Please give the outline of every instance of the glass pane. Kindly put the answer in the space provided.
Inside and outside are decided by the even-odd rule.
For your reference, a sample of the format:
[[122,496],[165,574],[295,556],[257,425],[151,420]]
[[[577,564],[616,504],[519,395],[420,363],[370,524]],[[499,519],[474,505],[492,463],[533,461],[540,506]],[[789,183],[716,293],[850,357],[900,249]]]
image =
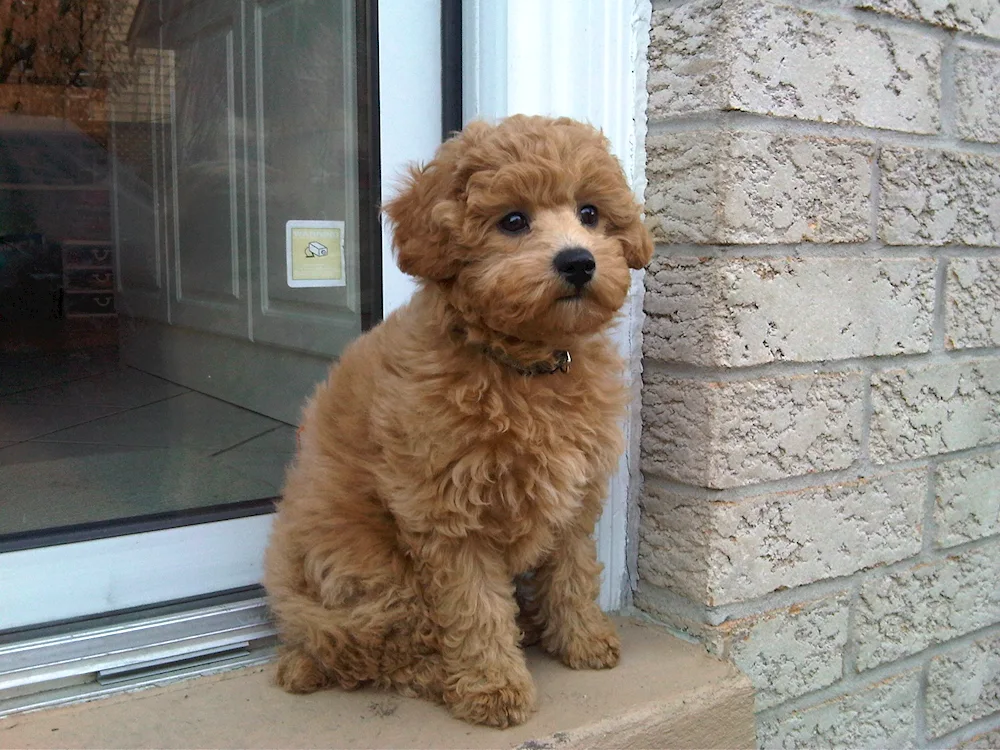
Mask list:
[[0,5],[0,25],[11,31],[0,56],[0,549],[42,543],[72,526],[106,534],[108,524],[160,514],[170,523],[190,512],[260,512],[280,490],[285,465],[292,455],[300,405],[341,348],[362,330],[362,247],[379,247],[360,227],[358,147],[371,123],[358,121],[358,70],[373,62],[358,59],[354,2],[341,0],[23,0]]

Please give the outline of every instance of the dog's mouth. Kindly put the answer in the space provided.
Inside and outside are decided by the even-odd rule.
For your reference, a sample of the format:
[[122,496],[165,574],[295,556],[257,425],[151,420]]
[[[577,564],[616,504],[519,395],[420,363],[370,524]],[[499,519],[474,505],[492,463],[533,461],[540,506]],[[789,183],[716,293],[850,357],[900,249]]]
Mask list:
[[585,296],[585,289],[577,289],[570,293],[557,298],[556,302],[568,302],[582,300]]

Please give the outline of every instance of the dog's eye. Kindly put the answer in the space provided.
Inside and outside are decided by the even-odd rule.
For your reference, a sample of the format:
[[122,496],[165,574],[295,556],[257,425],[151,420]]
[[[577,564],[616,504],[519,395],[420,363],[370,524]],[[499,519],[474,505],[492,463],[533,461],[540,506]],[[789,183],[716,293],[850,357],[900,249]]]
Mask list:
[[579,209],[578,215],[582,224],[591,227],[597,225],[599,216],[597,208],[592,205],[585,205]]
[[511,212],[502,218],[497,226],[503,231],[512,234],[517,234],[526,231],[529,227],[529,222],[527,216],[520,212]]

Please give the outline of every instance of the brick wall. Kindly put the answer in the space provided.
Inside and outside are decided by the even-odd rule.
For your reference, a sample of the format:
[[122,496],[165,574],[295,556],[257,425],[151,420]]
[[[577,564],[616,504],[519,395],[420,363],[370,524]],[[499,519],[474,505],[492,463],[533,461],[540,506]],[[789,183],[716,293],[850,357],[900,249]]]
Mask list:
[[1000,0],[654,0],[649,56],[646,207],[658,252],[646,276],[642,455],[644,474],[635,602],[651,616],[701,638],[710,650],[735,661],[757,685],[759,743],[764,746],[1000,746],[1000,32]]

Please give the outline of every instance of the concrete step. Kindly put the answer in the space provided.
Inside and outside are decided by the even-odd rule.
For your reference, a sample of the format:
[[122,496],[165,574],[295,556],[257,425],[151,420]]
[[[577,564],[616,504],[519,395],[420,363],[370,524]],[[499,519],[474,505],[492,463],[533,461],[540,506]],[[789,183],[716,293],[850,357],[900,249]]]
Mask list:
[[539,710],[526,724],[503,731],[469,725],[452,718],[443,707],[386,693],[363,690],[349,693],[333,690],[305,696],[290,696],[271,684],[273,665],[243,669],[70,706],[11,716],[0,721],[0,748],[513,748],[537,750],[585,748],[754,748],[753,692],[748,680],[730,665],[708,656],[700,646],[682,641],[646,623],[621,618],[622,662],[612,671],[573,671],[535,649],[529,649],[529,666],[538,686]]

